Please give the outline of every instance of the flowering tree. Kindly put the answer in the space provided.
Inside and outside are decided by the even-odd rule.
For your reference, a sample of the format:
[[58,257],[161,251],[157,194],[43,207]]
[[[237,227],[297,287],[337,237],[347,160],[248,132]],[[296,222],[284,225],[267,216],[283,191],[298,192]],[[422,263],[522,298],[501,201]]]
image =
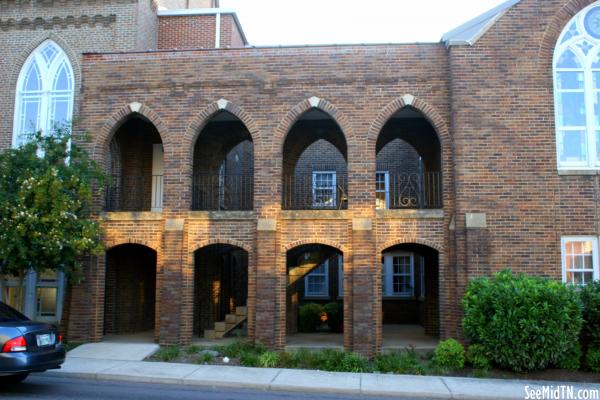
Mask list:
[[42,271],[49,270],[62,271],[72,278],[77,277],[82,268],[82,256],[102,252],[101,231],[98,222],[90,219],[90,211],[95,189],[102,187],[103,175],[96,164],[83,149],[71,143],[70,129],[57,128],[51,137],[36,133],[26,145],[0,153],[0,273],[23,277],[28,270]]

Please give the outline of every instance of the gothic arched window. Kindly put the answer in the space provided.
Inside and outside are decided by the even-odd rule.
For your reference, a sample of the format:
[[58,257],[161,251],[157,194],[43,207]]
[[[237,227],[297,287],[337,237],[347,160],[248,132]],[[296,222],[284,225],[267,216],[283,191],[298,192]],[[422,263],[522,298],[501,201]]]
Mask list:
[[13,146],[18,146],[26,142],[29,135],[40,130],[46,133],[51,132],[55,128],[71,121],[73,110],[74,84],[74,77],[72,68],[68,58],[63,50],[53,41],[47,40],[34,50],[23,65],[17,82],[13,139]]

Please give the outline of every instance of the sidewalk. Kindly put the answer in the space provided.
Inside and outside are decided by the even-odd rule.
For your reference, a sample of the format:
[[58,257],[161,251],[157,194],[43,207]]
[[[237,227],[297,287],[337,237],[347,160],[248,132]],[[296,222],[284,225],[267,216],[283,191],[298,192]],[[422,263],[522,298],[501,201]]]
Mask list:
[[[104,380],[113,380],[135,382],[192,385],[202,387],[218,387],[284,391],[395,396],[420,398],[459,399],[494,399],[501,400],[524,399],[526,385],[530,390],[541,389],[542,385],[559,386],[557,382],[533,382],[509,380],[411,376],[379,374],[338,373],[307,370],[249,368],[244,367],[183,364],[137,361],[107,360],[69,356],[61,370],[47,371],[46,375]],[[600,384],[573,384],[576,396],[579,389],[600,390]]]

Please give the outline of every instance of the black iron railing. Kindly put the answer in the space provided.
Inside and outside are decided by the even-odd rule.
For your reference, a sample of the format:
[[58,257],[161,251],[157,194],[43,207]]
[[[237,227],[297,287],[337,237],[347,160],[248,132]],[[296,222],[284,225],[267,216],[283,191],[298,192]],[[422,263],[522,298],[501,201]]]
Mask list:
[[163,175],[114,175],[109,177],[106,191],[105,208],[106,211],[158,211],[162,210],[163,200]]
[[283,201],[282,208],[288,210],[334,210],[347,209],[348,205],[348,180],[346,174],[332,173],[320,173],[300,174],[289,176],[284,176],[283,181]]
[[396,174],[378,173],[376,180],[376,196],[378,209],[431,209],[442,208],[442,181],[440,172],[428,172],[426,173],[404,173]]
[[253,206],[254,184],[252,175],[222,175],[196,174],[193,178],[192,210],[205,211],[230,210],[252,210]]

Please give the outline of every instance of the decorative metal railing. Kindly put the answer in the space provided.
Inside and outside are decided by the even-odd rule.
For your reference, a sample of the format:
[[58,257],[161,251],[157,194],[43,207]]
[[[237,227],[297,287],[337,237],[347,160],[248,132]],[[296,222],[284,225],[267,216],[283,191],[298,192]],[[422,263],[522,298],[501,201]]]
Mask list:
[[443,196],[442,187],[442,178],[440,172],[429,172],[425,173],[411,173],[385,174],[385,185],[383,177],[380,173],[377,180],[376,196],[378,209],[431,209],[442,208],[442,200]]
[[282,208],[288,210],[336,210],[347,209],[348,205],[348,180],[346,174],[337,174],[324,177],[317,176],[314,174],[298,174],[291,176],[285,176],[283,179],[283,199]]
[[231,175],[197,174],[193,176],[192,210],[203,211],[234,210],[253,210],[254,183],[254,179],[252,175]]
[[109,177],[109,179],[106,190],[105,207],[105,211],[161,211],[163,203],[163,175],[114,175]]

